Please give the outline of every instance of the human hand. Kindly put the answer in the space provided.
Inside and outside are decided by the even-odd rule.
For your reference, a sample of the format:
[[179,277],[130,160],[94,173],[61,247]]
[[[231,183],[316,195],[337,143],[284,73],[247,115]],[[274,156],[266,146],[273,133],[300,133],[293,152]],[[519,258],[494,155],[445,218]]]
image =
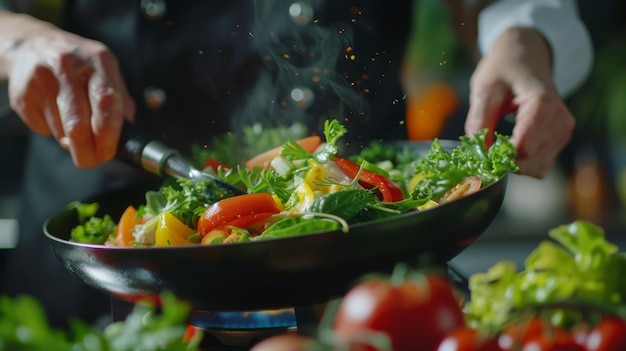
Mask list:
[[115,154],[124,117],[133,120],[135,112],[135,105],[127,91],[114,54],[102,43],[77,36],[31,18],[29,23],[17,22],[25,28],[12,46],[7,56],[8,60],[9,98],[11,106],[30,129],[42,135],[52,135],[62,146],[70,151],[75,165],[81,168],[93,168],[113,158]]
[[517,162],[520,168],[520,173],[538,178],[544,178],[554,165],[559,154],[570,140],[575,126],[574,118],[559,95],[552,81],[551,56],[549,47],[540,34],[532,29],[524,28],[511,28],[503,33],[495,42],[489,54],[480,61],[470,81],[470,106],[465,124],[466,135],[472,135],[485,127],[493,131],[500,117],[512,110],[516,110],[516,120],[510,141],[517,147]]

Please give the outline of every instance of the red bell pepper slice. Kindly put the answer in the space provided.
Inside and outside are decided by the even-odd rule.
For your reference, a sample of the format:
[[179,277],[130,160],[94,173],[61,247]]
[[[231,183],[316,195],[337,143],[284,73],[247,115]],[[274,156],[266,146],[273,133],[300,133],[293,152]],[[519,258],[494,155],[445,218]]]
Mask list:
[[254,193],[241,195],[223,199],[213,204],[207,208],[199,219],[197,228],[199,232],[203,237],[211,231],[217,229],[232,225],[244,228],[247,226],[280,212],[280,210],[271,194],[263,193]]
[[[377,188],[384,202],[396,202],[404,199],[404,194],[401,188],[392,181],[385,177],[376,173],[362,169],[358,182],[364,187],[368,189]],[[347,159],[338,157],[334,157],[335,162],[349,177],[354,179],[357,175],[361,167],[357,164]]]
[[211,169],[215,172],[217,172],[217,171],[220,166],[225,169],[227,170],[231,167],[229,165],[223,162],[210,158],[209,158],[204,162],[203,166],[203,169]]

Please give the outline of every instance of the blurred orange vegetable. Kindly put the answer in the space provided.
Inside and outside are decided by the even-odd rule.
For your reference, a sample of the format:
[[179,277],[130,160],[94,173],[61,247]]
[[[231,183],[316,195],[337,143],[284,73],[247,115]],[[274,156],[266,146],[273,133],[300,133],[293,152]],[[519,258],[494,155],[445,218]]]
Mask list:
[[406,117],[406,124],[409,140],[431,140],[439,136],[445,122],[456,110],[459,104],[458,94],[452,85],[443,81],[436,81],[427,85],[408,94]]

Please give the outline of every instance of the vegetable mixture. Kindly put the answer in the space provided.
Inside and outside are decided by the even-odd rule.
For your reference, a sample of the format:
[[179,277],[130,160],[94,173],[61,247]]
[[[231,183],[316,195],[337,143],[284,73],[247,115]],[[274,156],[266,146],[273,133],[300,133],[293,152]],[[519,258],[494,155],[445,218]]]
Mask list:
[[427,209],[463,197],[495,182],[507,173],[518,169],[515,163],[515,149],[506,136],[497,134],[494,143],[488,149],[485,145],[486,129],[472,137],[462,136],[459,145],[452,150],[445,149],[435,139],[426,155],[419,155],[410,146],[384,145],[376,140],[358,154],[346,157],[339,155],[338,141],[348,132],[337,120],[327,120],[324,126],[324,140],[317,136],[290,141],[280,147],[265,152],[250,159],[243,165],[230,166],[208,159],[203,171],[213,173],[230,184],[245,190],[246,194],[227,198],[217,185],[210,182],[194,182],[184,179],[166,181],[159,190],[146,192],[146,203],[137,208],[129,206],[116,223],[110,214],[97,218],[98,203],[75,203],[81,224],[72,230],[71,240],[82,243],[114,245],[125,247],[232,243],[283,237],[332,230],[348,231],[350,225]]

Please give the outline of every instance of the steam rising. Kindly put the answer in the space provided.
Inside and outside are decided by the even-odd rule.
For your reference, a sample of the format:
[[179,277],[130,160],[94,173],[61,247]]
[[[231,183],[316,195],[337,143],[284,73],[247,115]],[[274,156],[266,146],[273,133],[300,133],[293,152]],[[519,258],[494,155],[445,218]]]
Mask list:
[[366,106],[365,100],[352,88],[338,70],[339,60],[345,60],[352,46],[353,34],[349,28],[341,28],[334,25],[322,24],[314,18],[315,10],[323,1],[315,0],[297,2],[278,0],[255,0],[255,21],[251,35],[253,43],[263,59],[265,65],[251,91],[233,117],[234,125],[233,130],[240,130],[241,126],[252,125],[260,122],[265,126],[290,126],[296,122],[307,125],[313,131],[320,132],[323,121],[331,116],[342,121],[348,110],[354,115],[364,113]]

